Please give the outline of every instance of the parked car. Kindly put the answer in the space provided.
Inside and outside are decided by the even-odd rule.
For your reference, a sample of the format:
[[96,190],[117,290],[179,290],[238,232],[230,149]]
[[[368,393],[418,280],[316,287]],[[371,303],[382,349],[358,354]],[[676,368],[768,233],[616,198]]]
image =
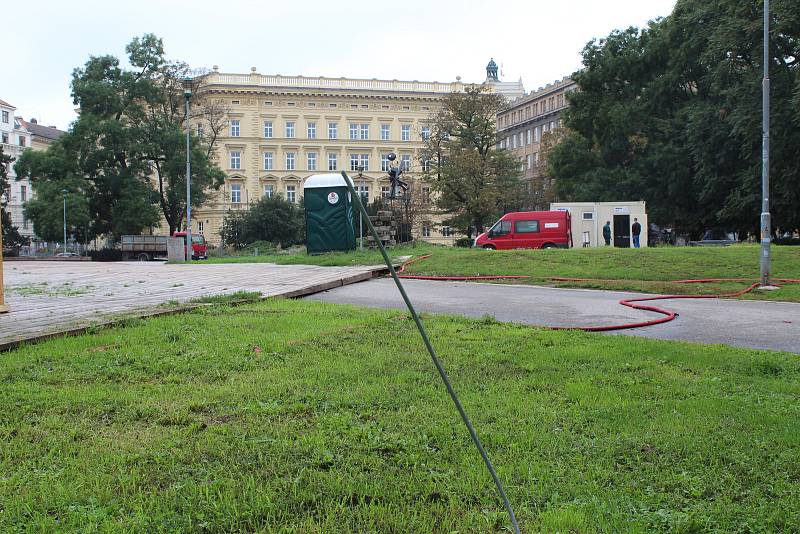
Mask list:
[[481,234],[475,239],[474,246],[486,249],[509,249],[568,248],[572,246],[571,218],[569,211],[539,211],[535,212],[516,212],[508,213],[493,225],[489,231]]
[[79,257],[79,254],[78,254],[74,252],[62,252],[57,254],[56,253],[56,257]]

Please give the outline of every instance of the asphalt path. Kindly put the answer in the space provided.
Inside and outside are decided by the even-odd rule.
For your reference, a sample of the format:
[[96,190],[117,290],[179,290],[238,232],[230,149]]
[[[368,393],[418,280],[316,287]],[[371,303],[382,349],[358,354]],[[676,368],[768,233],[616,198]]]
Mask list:
[[[636,293],[482,283],[403,280],[404,286],[416,309],[421,312],[455,314],[477,317],[489,315],[500,321],[543,326],[594,326],[636,322],[664,316],[651,312],[636,310],[617,304],[620,299],[644,296]],[[777,350],[800,353],[800,303],[719,299],[677,299],[654,301],[656,306],[678,312],[679,316],[671,322],[642,328],[608,332],[612,334],[697,342],[707,344],[723,344],[748,348]],[[306,297],[315,300],[384,308],[406,308],[393,281],[387,278],[380,278],[331,290]]]

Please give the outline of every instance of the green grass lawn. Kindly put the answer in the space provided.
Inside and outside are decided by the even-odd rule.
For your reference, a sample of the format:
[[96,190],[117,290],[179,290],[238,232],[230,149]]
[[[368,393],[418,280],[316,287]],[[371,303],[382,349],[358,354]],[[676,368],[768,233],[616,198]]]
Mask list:
[[[507,519],[489,478],[434,369],[414,327],[404,314],[304,301],[267,301],[238,307],[212,306],[182,315],[131,321],[123,327],[26,346],[0,356],[0,532],[493,532],[506,528]],[[790,354],[538,329],[437,315],[424,318],[430,334],[505,484],[524,532],[787,532],[800,530],[800,357]]]
[[[746,283],[727,283],[679,285],[665,282],[682,279],[759,277],[759,245],[739,245],[727,247],[664,247],[637,249],[606,248],[493,251],[435,246],[420,244],[415,246],[403,246],[390,249],[393,256],[433,254],[430,258],[409,266],[407,274],[444,275],[478,275],[493,274],[526,275],[532,278],[512,283],[551,284],[550,277],[598,278],[604,281],[582,282],[558,282],[558,286],[637,291],[651,293],[684,294],[715,294],[735,292],[746,287]],[[358,251],[351,253],[334,253],[312,256],[302,254],[223,258],[208,260],[212,262],[270,262],[282,264],[312,264],[329,266],[379,264],[382,260],[379,251]],[[772,246],[772,275],[779,278],[800,279],[800,247]],[[750,293],[743,298],[800,301],[800,284],[787,284],[778,291]]]

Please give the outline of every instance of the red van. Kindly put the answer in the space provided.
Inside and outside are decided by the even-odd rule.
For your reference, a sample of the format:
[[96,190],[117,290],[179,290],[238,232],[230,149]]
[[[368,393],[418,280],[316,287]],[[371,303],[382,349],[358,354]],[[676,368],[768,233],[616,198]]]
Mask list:
[[475,239],[474,246],[489,249],[515,249],[524,248],[528,249],[547,248],[568,248],[572,246],[571,222],[570,213],[566,211],[539,211],[537,212],[514,212],[505,214],[489,231],[481,234]]

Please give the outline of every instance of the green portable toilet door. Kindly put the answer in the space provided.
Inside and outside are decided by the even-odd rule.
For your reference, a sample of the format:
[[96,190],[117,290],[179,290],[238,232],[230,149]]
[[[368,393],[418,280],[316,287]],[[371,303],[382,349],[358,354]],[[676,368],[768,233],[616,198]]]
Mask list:
[[305,199],[307,238],[307,252],[312,253],[319,253],[334,250],[351,250],[355,248],[355,238],[352,206],[348,199],[349,194],[346,187],[322,187],[305,190]]

